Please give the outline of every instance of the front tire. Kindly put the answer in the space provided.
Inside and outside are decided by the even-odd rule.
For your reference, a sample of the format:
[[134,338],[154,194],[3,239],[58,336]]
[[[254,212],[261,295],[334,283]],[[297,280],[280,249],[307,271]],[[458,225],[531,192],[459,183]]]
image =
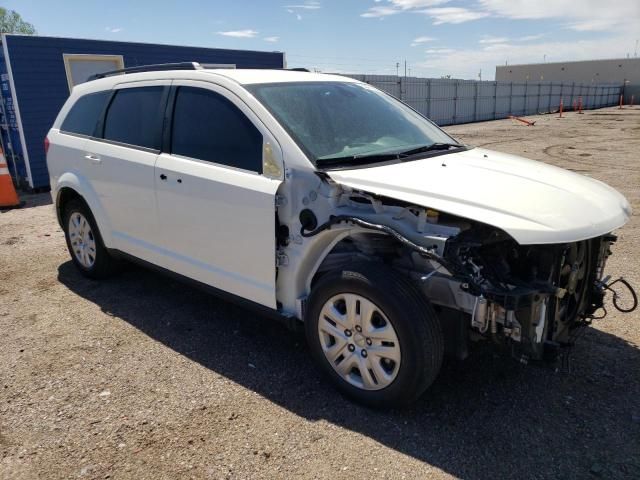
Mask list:
[[387,266],[371,262],[364,262],[325,274],[312,290],[305,316],[305,332],[315,361],[335,386],[347,396],[363,404],[374,407],[392,407],[405,405],[417,399],[435,379],[441,367],[443,355],[443,339],[438,319],[429,302],[409,279]]
[[104,244],[93,215],[85,202],[80,199],[72,199],[65,205],[63,219],[64,232],[68,249],[74,264],[83,275],[92,279],[100,279],[108,277],[116,270],[117,262],[108,252]]

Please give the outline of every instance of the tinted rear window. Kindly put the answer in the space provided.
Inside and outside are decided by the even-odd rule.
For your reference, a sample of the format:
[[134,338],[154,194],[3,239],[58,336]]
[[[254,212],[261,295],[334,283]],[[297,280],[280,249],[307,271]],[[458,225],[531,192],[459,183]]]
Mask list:
[[164,106],[162,101],[164,87],[159,86],[145,87],[129,88],[118,90],[108,109],[105,121],[104,138],[112,141],[159,150],[161,145],[161,135]]
[[191,87],[180,87],[177,94],[173,118],[172,153],[262,173],[262,135],[248,118],[234,105],[224,97],[212,91]]
[[90,136],[93,136],[96,126],[111,93],[111,91],[103,91],[85,95],[79,98],[71,108],[63,122],[60,129],[63,131]]

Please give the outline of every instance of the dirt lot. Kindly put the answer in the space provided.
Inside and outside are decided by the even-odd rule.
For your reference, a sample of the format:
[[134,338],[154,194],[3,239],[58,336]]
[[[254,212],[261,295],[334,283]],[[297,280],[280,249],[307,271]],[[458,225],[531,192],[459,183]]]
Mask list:
[[[82,279],[72,266],[47,194],[28,197],[28,208],[0,213],[0,478],[346,478],[640,478],[640,314],[623,316],[613,311],[589,331],[575,350],[572,374],[524,366],[482,351],[463,364],[448,363],[432,389],[409,411],[375,412],[347,402],[326,385],[312,365],[302,339],[267,319],[150,272],[133,268],[103,284]],[[606,109],[578,115],[536,117],[536,127],[518,126],[507,120],[447,128],[464,142],[542,160],[603,180],[625,193],[637,213],[622,230],[607,272],[623,275],[640,287],[640,109]]]

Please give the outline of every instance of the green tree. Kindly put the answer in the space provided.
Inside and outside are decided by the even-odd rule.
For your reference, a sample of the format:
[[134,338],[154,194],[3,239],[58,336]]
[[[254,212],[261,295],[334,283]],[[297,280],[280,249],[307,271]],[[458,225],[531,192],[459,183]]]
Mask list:
[[37,34],[35,27],[32,24],[25,21],[22,18],[16,11],[10,10],[0,7],[0,33]]

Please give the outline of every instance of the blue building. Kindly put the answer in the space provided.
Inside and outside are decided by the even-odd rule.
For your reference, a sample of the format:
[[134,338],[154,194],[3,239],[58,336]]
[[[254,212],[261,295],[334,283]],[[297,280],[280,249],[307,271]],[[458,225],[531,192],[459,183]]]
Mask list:
[[90,75],[116,69],[143,65],[193,61],[202,63],[223,65],[238,68],[285,68],[284,53],[234,50],[66,38],[2,34],[0,57],[0,137],[11,174],[20,186],[27,189],[47,189],[49,184],[44,148],[44,138],[74,85],[86,81]]

